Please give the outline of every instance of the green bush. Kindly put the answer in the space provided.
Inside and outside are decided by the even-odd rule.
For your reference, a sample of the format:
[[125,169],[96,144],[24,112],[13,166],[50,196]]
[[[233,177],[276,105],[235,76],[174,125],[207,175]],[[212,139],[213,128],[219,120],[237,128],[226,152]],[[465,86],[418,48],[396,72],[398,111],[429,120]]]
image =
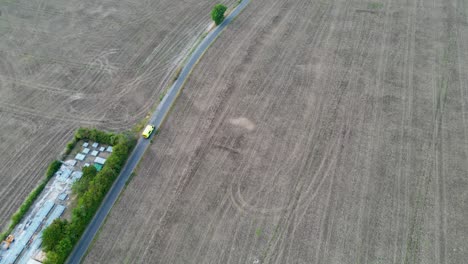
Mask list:
[[47,251],[55,250],[60,240],[62,240],[65,235],[66,235],[66,231],[68,226],[68,221],[66,220],[59,219],[55,219],[52,224],[45,229],[42,235],[42,248]]
[[59,170],[61,166],[61,162],[57,160],[54,160],[49,166],[46,173],[46,179],[48,180],[53,177],[54,174]]
[[44,181],[30,193],[18,210],[12,217],[12,224],[13,228],[19,223],[29,209],[40,194],[45,187],[47,181]]
[[224,15],[227,9],[227,7],[221,4],[216,4],[213,8],[211,12],[211,17],[212,19],[215,23],[217,25],[221,24],[224,20]]
[[93,166],[87,166],[89,167],[84,167],[82,171],[83,173],[82,178],[74,183],[72,186],[72,190],[74,194],[79,195],[83,194],[88,188],[91,180],[95,177],[97,173],[97,169]]
[[74,138],[72,141],[68,142],[65,149],[65,153],[64,153],[65,155],[69,155],[73,149],[76,145],[77,142]]

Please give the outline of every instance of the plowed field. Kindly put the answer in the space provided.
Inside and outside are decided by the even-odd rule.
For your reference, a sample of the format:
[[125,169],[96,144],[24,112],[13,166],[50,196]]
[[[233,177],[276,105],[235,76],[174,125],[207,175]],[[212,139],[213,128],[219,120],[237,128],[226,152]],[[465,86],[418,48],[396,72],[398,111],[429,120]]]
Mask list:
[[428,263],[464,263],[468,258],[468,200],[467,124],[466,117],[468,86],[467,68],[468,50],[467,3],[460,1],[389,0],[378,2],[354,1],[289,1],[253,0],[211,47],[194,70],[166,123],[147,153],[135,176],[115,206],[85,262],[90,263]]
[[[0,231],[6,226],[8,219],[43,176],[48,163],[57,157],[65,146],[66,141],[71,140],[73,131],[80,126],[93,126],[118,131],[130,128],[147,114],[171,79],[171,75],[180,61],[210,23],[209,11],[215,0],[188,0],[184,1],[166,0],[151,1],[139,0],[98,1],[92,0],[51,1],[37,0],[0,0]],[[230,5],[235,1],[223,1]]]

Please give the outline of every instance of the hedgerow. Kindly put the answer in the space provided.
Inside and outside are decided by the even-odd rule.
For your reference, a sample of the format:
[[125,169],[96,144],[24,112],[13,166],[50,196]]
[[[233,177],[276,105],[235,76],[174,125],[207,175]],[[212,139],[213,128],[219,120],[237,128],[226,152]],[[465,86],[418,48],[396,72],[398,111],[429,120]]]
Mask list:
[[10,224],[8,228],[5,232],[0,234],[0,241],[5,239],[13,230],[17,224],[21,221],[32,205],[41,193],[52,176],[59,170],[61,166],[61,162],[55,159],[48,167],[46,172],[45,177],[37,187],[29,194],[20,207],[13,215],[11,218]]
[[[100,172],[96,172],[93,167],[83,169],[83,177],[72,187],[73,191],[77,196],[77,205],[73,208],[71,222],[59,222],[58,224],[49,226],[44,232],[50,237],[59,238],[53,244],[47,246],[45,264],[49,264],[64,263],[95,214],[105,196],[118,176],[136,142],[135,136],[128,134],[119,134],[109,133],[93,129],[80,128],[76,133],[74,139],[77,143],[80,140],[89,140],[113,146],[113,151],[106,161],[105,165]],[[60,224],[60,228],[56,227]]]

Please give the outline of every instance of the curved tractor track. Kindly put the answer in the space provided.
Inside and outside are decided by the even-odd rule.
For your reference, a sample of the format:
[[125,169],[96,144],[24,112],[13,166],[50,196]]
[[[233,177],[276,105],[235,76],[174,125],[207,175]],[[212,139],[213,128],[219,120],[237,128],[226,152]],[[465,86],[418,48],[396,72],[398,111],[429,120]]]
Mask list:
[[[210,0],[173,1],[169,0],[148,1],[138,0],[104,1],[88,0],[84,1],[2,0],[0,6],[0,136],[0,231],[5,229],[11,216],[43,176],[47,164],[57,157],[77,127],[88,126],[119,131],[129,129],[150,112],[153,105],[170,82],[177,65],[210,23],[209,11],[214,2]],[[228,5],[234,5],[234,0],[220,1]]]
[[111,212],[85,263],[427,263],[463,263],[468,258],[467,227],[468,146],[466,125],[468,30],[466,1],[383,0],[379,1],[290,1],[254,0],[213,45],[196,67],[156,140],[148,150],[134,177]]

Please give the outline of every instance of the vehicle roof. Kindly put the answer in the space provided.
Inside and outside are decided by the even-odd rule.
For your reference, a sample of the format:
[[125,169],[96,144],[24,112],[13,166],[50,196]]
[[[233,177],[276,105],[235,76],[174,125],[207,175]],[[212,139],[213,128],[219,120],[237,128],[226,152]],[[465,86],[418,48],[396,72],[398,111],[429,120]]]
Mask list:
[[152,125],[147,125],[145,128],[143,133],[147,133],[154,128]]

